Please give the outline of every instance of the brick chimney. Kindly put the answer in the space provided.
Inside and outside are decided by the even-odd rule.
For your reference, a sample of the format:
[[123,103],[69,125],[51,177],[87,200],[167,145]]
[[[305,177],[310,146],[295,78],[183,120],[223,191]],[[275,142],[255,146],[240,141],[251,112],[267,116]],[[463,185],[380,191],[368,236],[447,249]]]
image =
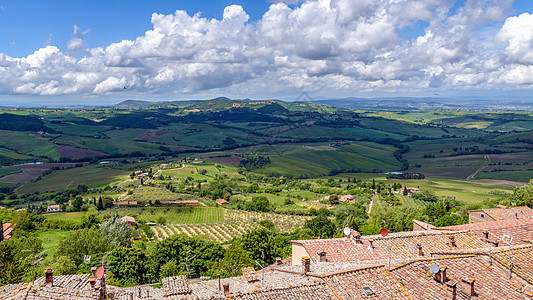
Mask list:
[[453,236],[449,236],[450,241],[449,244],[451,247],[457,247],[455,237]]
[[457,283],[455,282],[450,282],[446,284],[447,286],[450,290],[449,294],[447,299],[452,300],[456,300],[457,298]]
[[229,284],[223,284],[223,286],[224,294],[227,295],[230,293],[230,288]]
[[475,296],[475,291],[474,287],[475,279],[462,279],[461,282],[462,288],[465,293],[469,296]]
[[424,256],[423,250],[421,244],[417,244],[418,254],[420,256]]
[[354,234],[355,243],[358,244],[362,244],[361,236],[362,235],[358,232]]
[[370,239],[368,240],[369,244],[368,249],[374,249],[373,242],[375,240],[371,239]]
[[447,279],[446,275],[447,267],[444,267],[443,269],[436,273],[434,277],[435,281],[436,281],[443,284],[444,283],[445,283]]
[[97,268],[98,267],[92,267],[91,270],[91,276],[94,278],[96,278]]
[[95,288],[96,278],[90,278],[89,281],[91,288]]
[[327,262],[327,253],[325,251],[321,251],[318,253],[319,257],[319,261],[322,262]]
[[282,263],[282,258],[281,257],[277,257],[276,260],[276,265],[281,265]]
[[302,264],[304,268],[304,273],[306,273],[310,272],[310,265],[311,261],[309,257],[305,256],[303,257],[302,258]]
[[47,268],[45,272],[45,281],[46,285],[50,284],[50,286],[53,286],[53,269],[49,268]]

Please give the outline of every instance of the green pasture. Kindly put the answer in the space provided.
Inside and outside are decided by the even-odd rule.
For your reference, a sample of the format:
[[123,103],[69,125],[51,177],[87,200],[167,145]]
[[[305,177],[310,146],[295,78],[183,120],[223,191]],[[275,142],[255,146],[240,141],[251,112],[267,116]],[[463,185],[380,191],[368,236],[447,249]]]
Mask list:
[[46,255],[49,256],[54,256],[59,248],[59,245],[62,240],[75,232],[75,230],[47,229],[49,230],[37,230],[33,232],[38,238],[42,240],[43,244],[42,244],[44,249],[47,250]]
[[13,168],[0,168],[0,177],[2,177],[8,175],[22,172],[22,170]]
[[524,170],[520,171],[507,171],[485,172],[480,172],[476,174],[475,179],[486,179],[501,180],[521,182],[528,183],[533,177],[533,170]]
[[79,168],[75,168],[55,171],[38,181],[22,185],[21,187],[17,188],[17,193],[27,193],[53,191],[57,191],[67,189],[71,187],[75,187],[82,184],[92,187],[100,187],[114,182],[123,180],[122,176],[128,175],[127,173],[120,170],[103,167],[83,167]]
[[109,209],[101,212],[101,214],[117,214],[121,217],[126,216],[126,215],[135,217],[136,221],[158,223],[159,218],[164,218],[167,223],[176,224],[187,224],[210,223],[222,223],[225,221],[224,214],[224,209],[212,207],[182,207],[170,206],[168,207],[139,207],[123,208]]

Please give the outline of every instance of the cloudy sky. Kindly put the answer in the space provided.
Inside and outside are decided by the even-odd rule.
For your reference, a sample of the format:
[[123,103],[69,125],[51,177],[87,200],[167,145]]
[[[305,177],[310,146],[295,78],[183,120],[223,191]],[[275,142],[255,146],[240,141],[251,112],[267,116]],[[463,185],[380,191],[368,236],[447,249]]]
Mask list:
[[133,99],[153,100],[206,99],[218,96],[237,98],[276,98],[292,100],[304,90],[315,98],[394,96],[472,96],[496,98],[529,98],[533,87],[533,0],[271,0],[235,1],[205,0],[188,1],[80,0],[0,0],[0,103],[9,101],[72,102],[100,102]]

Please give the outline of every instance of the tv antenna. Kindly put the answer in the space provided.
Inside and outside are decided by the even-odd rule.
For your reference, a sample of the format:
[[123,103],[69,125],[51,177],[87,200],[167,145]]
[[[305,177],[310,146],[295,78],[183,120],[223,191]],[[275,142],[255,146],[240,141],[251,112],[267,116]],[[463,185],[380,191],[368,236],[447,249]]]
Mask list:
[[187,278],[190,278],[190,271],[188,265],[189,262],[196,258],[196,255],[193,256],[189,258],[190,257],[188,257],[191,251],[189,249],[186,253],[186,258],[185,263],[187,271]]
[[[31,249],[27,250],[20,250],[23,252],[32,252],[32,262],[30,263],[32,266],[32,284],[34,283],[35,277],[35,265],[39,264],[39,263],[45,258],[41,256],[48,250],[45,250],[40,253],[36,255],[35,256],[35,251],[34,249]],[[37,261],[36,259],[37,257]]]
[[[256,263],[260,268],[260,270],[262,270],[265,268],[262,264],[257,261],[255,261]],[[262,274],[262,280],[264,283],[264,273],[265,273],[263,270]]]
[[509,272],[508,276],[510,280],[512,273],[512,267],[511,254],[512,246],[513,236],[510,232],[506,231],[504,231],[504,233],[502,237],[502,241],[509,244],[508,257],[508,262]]

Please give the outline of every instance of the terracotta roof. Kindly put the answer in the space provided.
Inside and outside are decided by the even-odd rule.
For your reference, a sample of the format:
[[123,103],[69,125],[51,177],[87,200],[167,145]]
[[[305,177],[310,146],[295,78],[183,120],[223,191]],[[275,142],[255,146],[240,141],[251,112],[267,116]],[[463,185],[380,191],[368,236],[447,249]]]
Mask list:
[[[442,259],[430,259],[413,262],[392,270],[391,272],[401,285],[412,295],[413,299],[448,299],[452,290],[446,283],[450,284],[457,283],[456,289],[457,295],[457,299],[525,299],[524,295],[503,276],[502,269],[495,266],[490,265],[489,261],[480,256],[469,256],[465,257],[457,257]],[[446,269],[446,274],[447,280],[444,284],[436,281],[430,270],[432,264],[438,265],[440,270]],[[464,287],[462,285],[462,280],[471,280],[475,280],[474,285],[475,295],[472,297],[466,295]]]
[[521,206],[519,207],[497,208],[487,209],[483,209],[484,212],[489,215],[496,220],[522,219],[533,219],[533,210],[526,206]]
[[379,260],[388,258],[388,255],[381,248],[369,249],[369,241],[363,241],[363,244],[356,244],[355,239],[339,238],[335,239],[327,239],[305,240],[292,241],[290,242],[303,245],[310,257],[315,262],[321,261],[320,260],[318,253],[324,251],[326,252],[326,258],[328,262],[334,262]]
[[321,282],[317,282],[310,284],[306,284],[292,287],[284,288],[277,288],[265,290],[243,294],[239,294],[235,295],[235,299],[257,300],[262,299],[268,299],[291,300],[297,299],[302,300],[326,300],[333,299],[329,293],[329,291],[325,283]]
[[230,203],[226,200],[224,199],[216,199],[216,202],[221,205],[225,205]]
[[125,216],[120,219],[124,222],[131,223],[135,223],[135,218],[130,216]]
[[510,233],[513,237],[512,244],[515,245],[527,243],[533,243],[533,219],[510,219],[508,220],[494,221],[452,226],[437,228],[439,230],[459,231],[468,230],[480,238],[484,238],[483,232],[485,231],[489,233],[489,240],[497,242],[504,245],[506,244],[508,240],[502,240],[503,236]]
[[[338,299],[364,299],[368,298],[373,299],[414,299],[401,286],[397,281],[383,265],[361,268],[338,273],[325,277],[325,281],[332,292]],[[372,294],[367,294],[363,288],[365,288]]]
[[417,225],[426,230],[428,230],[436,228],[434,225],[424,222],[417,220],[413,220],[413,223]]
[[[467,232],[451,233],[446,233],[435,231],[419,231],[415,232],[394,233],[385,237],[379,236],[365,236],[361,237],[362,244],[357,244],[353,238],[322,239],[310,240],[290,241],[294,243],[303,245],[312,260],[317,263],[320,259],[318,253],[324,251],[326,252],[326,258],[328,262],[365,261],[374,261],[386,259],[410,259],[419,257],[417,245],[420,244],[426,256],[431,253],[462,249],[474,249],[486,247],[486,245],[480,238],[473,234]],[[370,240],[373,240],[373,249],[369,248],[370,244]],[[452,245],[451,236],[455,241],[455,246]]]

